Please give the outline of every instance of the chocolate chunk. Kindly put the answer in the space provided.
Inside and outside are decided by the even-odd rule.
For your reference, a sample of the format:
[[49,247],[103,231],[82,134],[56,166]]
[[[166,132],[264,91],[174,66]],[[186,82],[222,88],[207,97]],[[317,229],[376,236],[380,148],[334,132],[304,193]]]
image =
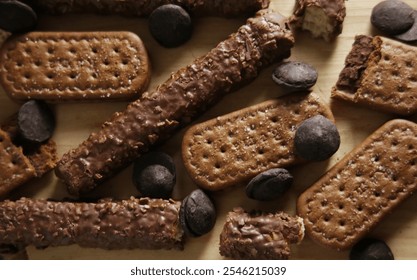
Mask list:
[[321,115],[317,115],[302,122],[296,131],[294,141],[296,152],[298,155],[307,160],[320,161],[327,159],[337,151],[340,145],[340,136],[336,126],[329,120]]
[[286,169],[280,168],[274,168],[261,173],[252,179],[248,184],[246,188],[246,193],[248,197],[254,199],[263,201],[272,200],[278,198],[289,189],[292,184],[293,180],[292,176]]
[[21,106],[18,113],[18,127],[20,134],[23,138],[25,140],[31,143],[39,144],[44,142],[51,138],[55,128],[55,119],[54,115],[48,106],[44,102],[35,100],[30,100]]
[[9,1],[0,1],[0,29],[2,29],[14,33],[18,33],[23,32],[30,31],[34,29],[37,23],[37,16],[31,7],[19,1]]
[[134,161],[133,174],[133,182],[136,187],[143,196],[147,196],[153,198],[169,198],[176,183],[176,169],[173,160],[169,155],[162,152],[151,152]]
[[360,241],[355,245],[351,249],[349,257],[352,260],[394,260],[394,257],[389,247],[384,241],[372,238],[365,238]]
[[288,61],[279,64],[275,69],[272,75],[274,82],[281,86],[285,89],[290,92],[295,91],[301,91],[306,90],[313,86],[316,83],[318,75],[317,71],[311,65],[301,62],[292,61]]
[[181,45],[190,39],[192,32],[193,28],[192,23],[190,16],[186,10],[181,7],[177,5],[172,4],[168,4],[159,7],[152,12],[149,18],[149,28],[152,35],[159,43],[165,47],[170,48],[176,47]]
[[406,42],[412,42],[417,41],[417,12],[416,10],[413,12],[414,22],[410,29],[409,29],[405,32],[401,34],[394,36],[397,39]]
[[414,11],[412,7],[405,3],[401,1],[393,0],[387,0],[381,2],[374,7],[372,11],[371,18],[371,23],[377,28],[381,31],[389,35],[397,35],[402,33],[408,30],[413,25],[414,21],[413,15]]
[[179,216],[182,228],[186,234],[192,236],[197,237],[203,235],[207,233],[213,228],[216,221],[216,211],[214,206],[212,202],[208,196],[201,190],[197,189],[184,199],[181,206]]

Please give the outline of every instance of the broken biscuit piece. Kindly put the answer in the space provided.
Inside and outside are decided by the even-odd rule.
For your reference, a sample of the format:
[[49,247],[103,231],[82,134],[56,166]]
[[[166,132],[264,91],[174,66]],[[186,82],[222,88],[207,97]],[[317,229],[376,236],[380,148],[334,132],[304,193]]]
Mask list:
[[345,0],[297,0],[295,6],[290,22],[293,27],[297,29],[306,30],[310,32],[314,38],[324,38],[324,40],[329,41],[334,39],[342,32],[344,19],[346,14]]
[[358,35],[355,38],[352,48],[345,61],[345,65],[339,76],[337,83],[332,89],[332,97],[368,107],[377,110],[400,115],[411,115],[417,112],[417,62],[416,58],[417,52],[417,47],[409,45],[390,39],[378,36],[373,37],[365,35]]

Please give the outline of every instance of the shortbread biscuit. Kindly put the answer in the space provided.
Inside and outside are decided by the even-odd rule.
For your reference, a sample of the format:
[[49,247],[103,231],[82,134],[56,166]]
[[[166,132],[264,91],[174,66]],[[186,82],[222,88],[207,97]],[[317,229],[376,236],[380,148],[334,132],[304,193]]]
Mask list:
[[417,47],[406,44],[379,36],[372,37],[364,35],[359,35],[355,37],[352,49],[346,58],[344,68],[341,72],[338,80],[332,91],[332,97],[367,106],[374,109],[401,115],[410,115],[417,112]]
[[11,38],[3,46],[0,52],[0,81],[6,92],[15,100],[39,99],[54,102],[73,101],[114,100],[131,100],[138,97],[147,87],[150,77],[150,66],[146,50],[140,38],[131,32],[32,32]]
[[202,188],[214,191],[245,183],[258,174],[269,169],[294,165],[303,161],[300,157],[296,156],[293,142],[297,126],[303,121],[315,115],[322,115],[333,121],[333,116],[330,110],[315,93],[298,93],[267,101],[193,126],[184,135],[182,146],[182,156],[185,167],[193,181]]
[[252,212],[248,213],[241,208],[236,208],[227,214],[227,218],[220,236],[219,250],[221,255],[233,259],[267,259],[265,260],[288,259],[290,256],[290,244],[298,244],[303,240],[304,234],[304,229],[303,220],[296,216],[289,215],[283,212],[273,213]]
[[297,207],[298,215],[304,219],[307,234],[318,243],[339,250],[348,249],[367,234],[388,214],[402,202],[417,190],[417,124],[406,120],[393,120],[386,123],[333,167],[320,179],[298,197]]
[[281,15],[270,10],[261,10],[235,33],[231,35],[202,57],[197,58],[189,65],[173,73],[169,79],[150,92],[145,93],[137,100],[131,103],[125,111],[117,113],[107,122],[103,126],[101,130],[93,134],[78,147],[65,154],[60,161],[56,169],[56,174],[68,187],[69,192],[76,194],[92,190],[101,182],[108,178],[140,156],[147,152],[149,148],[167,139],[182,127],[190,122],[229,92],[245,85],[257,77],[259,73],[264,67],[289,56],[294,40],[286,18]]

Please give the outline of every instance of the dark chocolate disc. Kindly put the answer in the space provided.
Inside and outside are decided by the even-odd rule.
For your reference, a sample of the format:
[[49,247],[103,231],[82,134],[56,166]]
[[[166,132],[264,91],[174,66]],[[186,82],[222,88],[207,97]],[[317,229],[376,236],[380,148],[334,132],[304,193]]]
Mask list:
[[374,7],[372,11],[371,18],[371,23],[378,29],[384,33],[388,35],[397,35],[402,33],[408,30],[413,25],[414,21],[414,9],[407,4],[401,1],[395,0],[387,0],[381,2]]
[[134,184],[141,194],[143,196],[154,198],[162,198],[166,199],[171,197],[172,192],[176,182],[176,169],[173,160],[169,155],[162,152],[150,152],[137,159],[134,163],[133,168],[133,174],[132,178]]
[[152,35],[159,43],[165,47],[170,48],[179,46],[189,40],[192,34],[193,27],[192,22],[190,16],[186,10],[181,7],[177,5],[171,4],[167,4],[159,7],[152,12],[149,18],[149,28]]
[[259,174],[251,180],[248,184],[246,188],[246,193],[248,197],[254,199],[262,201],[272,200],[278,198],[289,189],[292,184],[293,180],[292,176],[286,169],[280,168],[276,168],[265,171]]
[[181,206],[180,211],[180,222],[185,232],[189,235],[197,237],[205,234],[209,232],[213,228],[216,221],[216,211],[214,205],[209,197],[201,190],[197,189],[184,199]]
[[0,28],[7,31],[14,33],[26,32],[32,30],[36,27],[37,21],[37,16],[31,7],[19,1],[10,1],[0,1]]
[[384,241],[373,238],[365,238],[360,241],[352,247],[349,257],[352,260],[394,260],[394,257],[389,247]]
[[275,69],[272,75],[272,79],[273,79],[275,83],[281,86],[286,90],[291,92],[294,91],[301,91],[306,90],[312,87],[316,83],[318,76],[317,70],[310,65],[302,62],[291,61],[287,61],[279,64]]
[[417,11],[415,10],[413,14],[414,20],[412,27],[405,32],[401,34],[394,36],[397,39],[406,42],[412,42],[417,41]]
[[325,160],[332,156],[338,149],[340,145],[340,136],[335,124],[323,116],[321,115],[317,115],[302,122],[296,131],[294,141],[296,153],[299,156],[307,160],[316,161],[320,161]]
[[23,139],[31,143],[38,144],[42,143],[46,141],[51,138],[55,129],[55,118],[53,113],[46,103],[42,101],[34,100],[30,100],[22,105],[18,112],[18,126],[19,132]]

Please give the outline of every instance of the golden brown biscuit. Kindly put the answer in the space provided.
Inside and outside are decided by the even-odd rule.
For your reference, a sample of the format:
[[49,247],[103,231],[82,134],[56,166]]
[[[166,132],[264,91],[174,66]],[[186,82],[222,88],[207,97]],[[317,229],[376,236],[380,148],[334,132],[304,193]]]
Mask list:
[[303,121],[315,115],[322,115],[329,119],[333,120],[333,116],[330,110],[315,93],[298,93],[271,100],[225,115],[207,121],[191,127],[184,136],[182,146],[182,158],[187,171],[194,182],[200,187],[210,190],[220,190],[228,187],[245,183],[258,174],[272,168],[291,166],[303,161],[300,157],[296,156],[293,142],[297,126]]
[[31,32],[11,38],[3,46],[0,52],[0,82],[10,97],[17,100],[38,99],[52,102],[112,100],[131,100],[138,97],[146,88],[150,79],[150,65],[146,50],[140,38],[131,32]]
[[298,215],[303,218],[307,235],[320,244],[339,250],[348,249],[373,229],[383,218],[408,197],[417,190],[417,124],[404,120],[394,120],[388,122],[372,134],[368,138],[333,167],[320,179],[298,197],[297,207]]

